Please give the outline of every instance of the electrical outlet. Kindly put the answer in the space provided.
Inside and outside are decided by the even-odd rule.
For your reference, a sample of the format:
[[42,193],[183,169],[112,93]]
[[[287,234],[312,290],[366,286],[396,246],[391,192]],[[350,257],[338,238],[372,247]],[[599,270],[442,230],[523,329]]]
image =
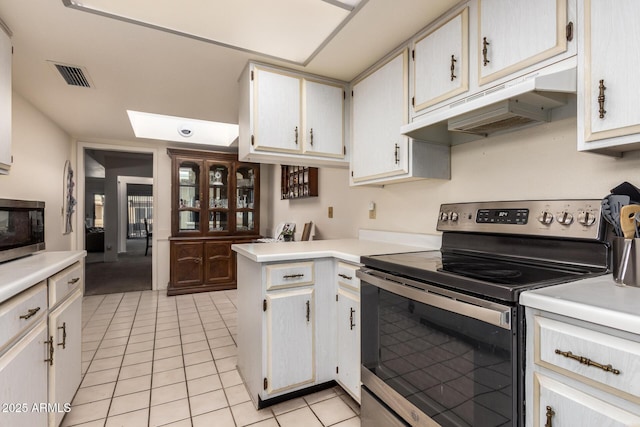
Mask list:
[[376,211],[375,209],[373,210],[369,210],[369,219],[376,219]]
[[328,218],[333,218],[333,207],[331,206],[329,207],[328,208]]

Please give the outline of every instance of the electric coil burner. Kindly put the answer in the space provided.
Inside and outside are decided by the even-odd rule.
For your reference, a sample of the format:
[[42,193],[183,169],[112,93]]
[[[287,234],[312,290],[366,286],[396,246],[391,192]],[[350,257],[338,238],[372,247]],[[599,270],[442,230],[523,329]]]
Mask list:
[[524,422],[524,342],[524,309],[518,303],[520,293],[527,290],[563,283],[607,273],[610,259],[609,245],[605,240],[599,200],[514,201],[449,204],[440,207],[437,229],[443,232],[441,250],[361,257],[364,267],[357,273],[361,280],[362,366],[362,426],[424,425],[459,426],[522,426]]

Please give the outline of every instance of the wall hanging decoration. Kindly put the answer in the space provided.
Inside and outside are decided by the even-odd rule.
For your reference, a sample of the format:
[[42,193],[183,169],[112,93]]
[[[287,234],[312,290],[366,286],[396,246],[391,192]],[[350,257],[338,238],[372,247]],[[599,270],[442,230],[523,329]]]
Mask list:
[[64,228],[64,234],[70,234],[73,230],[72,219],[72,215],[75,211],[76,200],[74,197],[73,193],[75,185],[74,178],[74,173],[70,161],[67,160],[64,167],[63,186],[63,206]]

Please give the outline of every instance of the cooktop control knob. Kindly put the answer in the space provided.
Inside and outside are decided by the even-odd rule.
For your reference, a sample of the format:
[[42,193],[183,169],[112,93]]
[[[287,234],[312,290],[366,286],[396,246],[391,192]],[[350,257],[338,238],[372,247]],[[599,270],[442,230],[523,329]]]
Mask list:
[[596,219],[596,215],[592,212],[588,211],[580,211],[578,215],[578,221],[581,225],[585,226],[589,226],[593,225]]
[[440,215],[440,220],[443,221],[447,221],[449,218],[448,214],[445,212],[441,212]]
[[457,212],[450,212],[449,215],[449,219],[454,222],[458,220],[459,216]]
[[564,211],[558,216],[557,220],[560,224],[569,226],[573,221],[574,218],[572,214],[566,211]]
[[539,222],[545,225],[548,225],[552,223],[554,217],[553,214],[547,211],[543,211],[538,218]]

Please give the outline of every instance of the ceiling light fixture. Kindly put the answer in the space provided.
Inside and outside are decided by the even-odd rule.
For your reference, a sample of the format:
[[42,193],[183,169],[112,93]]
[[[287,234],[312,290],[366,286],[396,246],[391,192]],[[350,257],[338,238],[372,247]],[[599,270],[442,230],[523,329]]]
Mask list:
[[178,133],[182,136],[186,138],[190,137],[193,135],[193,131],[191,127],[189,125],[183,124],[178,129]]

